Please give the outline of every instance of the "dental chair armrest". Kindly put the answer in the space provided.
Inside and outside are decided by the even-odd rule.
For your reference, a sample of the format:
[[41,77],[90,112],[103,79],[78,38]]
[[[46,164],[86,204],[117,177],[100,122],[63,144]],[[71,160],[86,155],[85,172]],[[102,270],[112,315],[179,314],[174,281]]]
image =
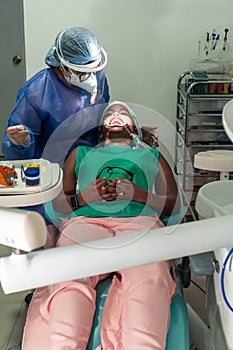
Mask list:
[[209,276],[213,275],[214,271],[214,265],[212,257],[211,252],[205,252],[207,253],[202,253],[190,256],[189,257],[192,266],[192,270],[195,275],[200,276]]

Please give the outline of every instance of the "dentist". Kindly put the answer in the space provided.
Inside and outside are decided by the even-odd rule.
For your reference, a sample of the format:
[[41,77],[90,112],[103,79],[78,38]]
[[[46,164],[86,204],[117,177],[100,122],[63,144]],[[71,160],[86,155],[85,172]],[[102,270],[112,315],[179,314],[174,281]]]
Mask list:
[[77,113],[77,125],[85,131],[77,144],[85,144],[93,147],[97,141],[97,130],[87,126],[90,120],[83,120],[82,116],[78,112],[92,105],[106,103],[109,101],[109,92],[107,80],[105,76],[105,69],[107,62],[107,55],[105,51],[98,41],[95,35],[87,29],[82,27],[73,27],[60,32],[57,36],[53,45],[45,57],[45,62],[49,67],[40,71],[23,84],[18,92],[16,104],[9,117],[2,145],[2,152],[6,159],[29,159],[41,157],[45,146],[49,138],[55,129],[65,120],[70,116]]

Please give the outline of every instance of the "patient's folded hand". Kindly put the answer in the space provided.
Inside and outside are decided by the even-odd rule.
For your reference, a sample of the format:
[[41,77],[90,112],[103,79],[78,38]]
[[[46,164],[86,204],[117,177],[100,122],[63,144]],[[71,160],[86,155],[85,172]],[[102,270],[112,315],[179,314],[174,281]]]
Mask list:
[[118,195],[117,199],[120,200],[131,200],[137,202],[146,203],[148,192],[143,189],[136,184],[129,180],[125,179],[118,179],[117,182],[116,187],[116,191]]
[[116,188],[117,180],[115,180],[109,179],[108,184],[106,184],[102,190],[101,195],[102,200],[108,201],[112,201],[116,199],[118,195],[117,196]]

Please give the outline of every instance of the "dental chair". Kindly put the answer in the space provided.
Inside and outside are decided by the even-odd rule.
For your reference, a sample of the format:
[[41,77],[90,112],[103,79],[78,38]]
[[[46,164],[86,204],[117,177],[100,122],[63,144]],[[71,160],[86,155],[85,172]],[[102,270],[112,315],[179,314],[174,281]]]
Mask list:
[[[170,324],[166,344],[166,350],[189,350],[189,339],[188,322],[186,306],[183,297],[181,285],[179,279],[178,271],[176,271],[177,282],[177,286],[175,295],[172,302],[170,310]],[[94,317],[92,331],[87,348],[87,350],[94,350],[97,346],[101,344],[100,331],[101,317],[108,290],[111,284],[111,278],[107,278],[107,279],[101,282],[97,285],[96,292],[96,311]]]
[[[166,350],[189,350],[189,329],[187,311],[185,302],[183,296],[181,276],[180,275],[178,266],[175,266],[176,277],[177,281],[176,290],[171,306],[170,326],[167,337]],[[111,276],[103,281],[99,282],[96,288],[96,309],[94,317],[92,330],[88,345],[86,350],[93,350],[101,344],[100,331],[101,317],[104,305],[111,282]],[[156,113],[156,123],[158,123],[161,134],[165,134],[165,139],[162,143],[160,136],[160,146],[166,154],[172,154],[173,144],[171,141],[166,139],[167,135],[167,130],[171,128],[170,124],[167,122]],[[54,210],[51,202],[45,203],[45,210],[47,217],[54,225],[58,227],[61,219],[62,219],[62,215]],[[165,216],[161,216],[161,221],[167,226],[179,224],[182,220],[184,215],[184,210],[182,204],[180,213],[169,217]],[[183,203],[181,193],[180,195],[181,203]],[[147,124],[151,124],[151,120],[149,119]],[[167,145],[171,143],[170,149]],[[162,147],[166,144],[166,147]]]
[[[176,277],[177,279],[176,292],[172,301],[171,306],[170,324],[167,337],[166,350],[189,350],[189,333],[188,318],[186,304],[183,297],[182,283],[178,267],[175,266]],[[99,283],[96,288],[96,309],[94,317],[92,330],[88,345],[86,350],[93,350],[101,344],[100,331],[101,316],[106,298],[108,290],[111,284],[111,278],[107,278],[107,279]],[[54,211],[52,207],[52,202],[46,202],[44,206],[47,217],[51,223],[53,223],[57,228],[61,219],[62,221],[62,215]],[[183,215],[183,207],[178,215],[174,215],[170,217],[160,217],[166,226],[175,225],[181,222]],[[164,129],[164,134],[167,138],[168,130],[167,122],[162,117],[159,123],[159,116],[156,116],[156,120],[160,125],[160,130]],[[164,144],[171,143],[171,149],[169,153],[172,154],[173,145],[174,143],[170,136],[169,139],[164,139]],[[6,350],[18,350],[22,349],[20,344]]]
[[[183,295],[181,278],[179,272],[179,268],[175,265],[176,281],[176,292],[172,301],[170,309],[170,324],[166,344],[166,350],[189,350],[189,337],[188,318],[186,306]],[[107,296],[108,290],[111,284],[112,278],[110,276],[97,284],[96,291],[96,309],[93,321],[92,331],[90,337],[86,350],[93,350],[101,344],[100,330],[102,311],[103,313],[104,304]],[[45,211],[48,219],[57,226],[61,221],[63,217],[63,214],[56,212],[52,206],[52,202],[45,203]],[[179,213],[170,217],[163,215],[160,217],[165,226],[179,224],[183,218],[183,206]]]
[[[166,350],[189,350],[189,335],[187,311],[185,302],[183,296],[182,287],[182,283],[177,266],[175,268],[176,277],[177,281],[176,292],[172,301],[170,311],[171,311],[170,318],[170,325],[167,337]],[[88,345],[86,350],[93,350],[101,344],[100,331],[101,317],[108,290],[111,284],[111,277],[109,277],[97,284],[96,291],[96,309],[93,322],[92,330]],[[58,225],[62,219],[62,214],[53,210],[52,201],[45,203],[45,211],[48,219],[56,225]],[[161,218],[166,225],[174,225],[180,222],[183,217],[183,207],[179,214],[169,217],[163,216]],[[21,350],[21,344],[19,344],[7,349],[8,350]]]

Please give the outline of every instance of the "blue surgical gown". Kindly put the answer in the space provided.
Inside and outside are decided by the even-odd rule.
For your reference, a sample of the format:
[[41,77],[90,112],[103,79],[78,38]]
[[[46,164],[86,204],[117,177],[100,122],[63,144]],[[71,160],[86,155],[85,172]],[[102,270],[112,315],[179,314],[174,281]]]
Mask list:
[[[74,86],[70,86],[62,82],[52,68],[47,68],[40,71],[22,85],[18,92],[16,104],[9,117],[7,127],[22,124],[28,127],[30,134],[30,143],[29,147],[25,147],[12,144],[5,133],[2,145],[2,151],[5,158],[9,160],[38,158],[42,157],[44,149],[51,135],[57,127],[69,117],[90,106],[90,93],[84,90]],[[102,90],[97,105],[109,102],[109,92],[107,80],[103,71],[97,73],[98,91]],[[98,135],[97,128],[91,129],[80,137],[76,145],[81,144],[92,146],[96,145]],[[88,119],[83,120],[81,116],[76,119],[75,128],[82,128],[84,123],[88,124]]]

